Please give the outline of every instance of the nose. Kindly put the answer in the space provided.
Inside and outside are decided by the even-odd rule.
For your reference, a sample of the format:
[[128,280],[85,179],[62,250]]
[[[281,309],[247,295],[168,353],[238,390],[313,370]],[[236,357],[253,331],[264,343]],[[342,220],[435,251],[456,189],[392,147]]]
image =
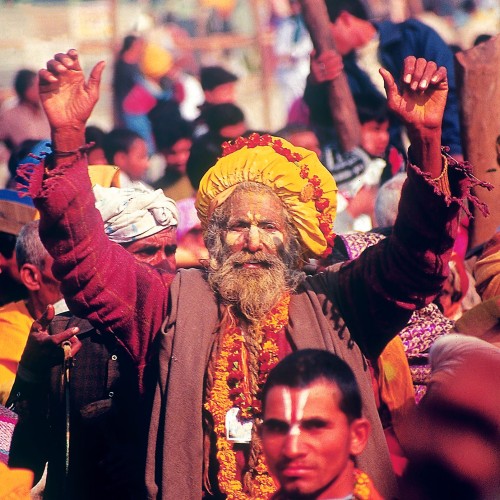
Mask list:
[[251,252],[256,252],[262,249],[262,242],[259,228],[257,226],[251,225],[247,234],[247,238],[246,245],[247,249]]
[[289,432],[287,435],[283,444],[283,453],[286,457],[290,459],[295,458],[303,454],[302,447],[300,432]]

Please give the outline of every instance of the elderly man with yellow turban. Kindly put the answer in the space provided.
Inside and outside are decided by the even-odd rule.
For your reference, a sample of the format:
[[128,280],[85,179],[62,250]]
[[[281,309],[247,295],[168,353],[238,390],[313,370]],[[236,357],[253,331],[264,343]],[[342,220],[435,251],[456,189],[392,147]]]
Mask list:
[[[441,155],[441,125],[448,87],[445,69],[430,61],[407,57],[401,93],[389,73],[381,69],[391,109],[407,123],[411,141],[409,173],[393,234],[345,265],[307,278],[300,269],[309,258],[328,254],[333,249],[336,182],[313,153],[275,137],[254,135],[227,145],[221,158],[201,181],[196,204],[209,254],[206,270],[180,270],[172,283],[161,273],[133,260],[123,249],[110,243],[101,229],[86,169],[83,128],[96,102],[104,62],[97,63],[86,82],[75,50],[56,55],[40,73],[40,95],[52,128],[54,155],[32,177],[30,191],[41,214],[41,237],[55,261],[54,274],[62,281],[64,294],[71,310],[86,317],[104,331],[112,332],[123,342],[137,367],[141,388],[148,390],[148,368],[159,366],[150,425],[146,476],[149,498],[195,498],[261,499],[270,498],[278,486],[266,467],[255,427],[261,415],[261,388],[270,370],[287,352],[308,347],[326,348],[346,360],[356,374],[363,398],[363,413],[371,421],[372,437],[356,464],[368,473],[383,497],[393,498],[396,488],[387,449],[375,405],[366,358],[374,358],[409,319],[413,310],[431,302],[444,281],[469,168]],[[290,463],[298,484],[314,463],[301,463],[300,450],[290,451]]]

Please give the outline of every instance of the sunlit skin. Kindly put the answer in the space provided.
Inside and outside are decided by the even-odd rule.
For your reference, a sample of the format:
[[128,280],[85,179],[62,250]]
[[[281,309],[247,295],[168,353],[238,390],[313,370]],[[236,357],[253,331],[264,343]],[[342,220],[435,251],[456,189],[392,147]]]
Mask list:
[[126,250],[134,256],[136,260],[147,263],[156,268],[161,269],[173,274],[176,270],[176,261],[175,254],[177,246],[176,232],[176,228],[170,228],[160,231],[160,232],[133,242],[129,244],[123,245]]
[[188,138],[181,138],[176,142],[169,148],[162,151],[164,157],[167,165],[167,168],[172,171],[176,171],[182,174],[186,173],[186,166],[190,153],[192,144],[192,140]]
[[126,152],[117,152],[114,156],[115,165],[119,167],[129,176],[131,180],[138,181],[143,179],[149,166],[149,159],[147,145],[143,139],[137,138],[132,143],[128,151]]
[[365,122],[361,126],[361,145],[364,150],[372,156],[383,157],[388,146],[390,137],[389,136],[389,121],[387,120],[380,123],[374,120]]
[[[283,208],[278,198],[270,193],[239,192],[228,200],[230,207],[230,215],[225,233],[225,242],[231,254],[242,251],[252,254],[259,251],[273,255],[276,255],[285,242],[285,222]],[[250,260],[241,265],[245,268],[249,269],[262,267],[262,263]]]
[[353,492],[354,482],[354,463],[351,457],[358,454],[364,449],[369,429],[369,425],[365,418],[355,419],[350,423],[346,415],[339,409],[340,393],[338,387],[332,382],[320,379],[305,388],[292,388],[284,386],[276,386],[270,389],[266,397],[264,419],[260,431],[263,448],[270,471],[278,481],[282,491],[297,498],[305,497],[318,499],[341,498]]

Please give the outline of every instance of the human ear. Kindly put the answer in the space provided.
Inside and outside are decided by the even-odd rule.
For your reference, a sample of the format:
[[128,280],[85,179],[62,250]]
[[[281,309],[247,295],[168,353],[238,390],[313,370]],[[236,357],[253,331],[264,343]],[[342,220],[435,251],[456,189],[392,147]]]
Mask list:
[[40,271],[35,265],[26,263],[21,266],[20,273],[20,277],[22,282],[28,290],[35,291],[40,289],[40,284],[41,280]]
[[371,428],[369,421],[365,418],[358,418],[353,421],[350,426],[351,440],[350,451],[351,455],[355,456],[360,454],[364,449],[367,443]]

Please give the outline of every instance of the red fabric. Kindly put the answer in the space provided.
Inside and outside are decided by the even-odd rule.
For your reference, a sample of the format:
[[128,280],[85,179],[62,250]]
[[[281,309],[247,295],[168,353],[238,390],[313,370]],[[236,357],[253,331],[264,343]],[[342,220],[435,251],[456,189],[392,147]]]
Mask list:
[[139,84],[136,84],[127,95],[124,100],[122,106],[124,112],[135,115],[141,115],[149,113],[153,109],[157,102],[157,100],[146,88]]

